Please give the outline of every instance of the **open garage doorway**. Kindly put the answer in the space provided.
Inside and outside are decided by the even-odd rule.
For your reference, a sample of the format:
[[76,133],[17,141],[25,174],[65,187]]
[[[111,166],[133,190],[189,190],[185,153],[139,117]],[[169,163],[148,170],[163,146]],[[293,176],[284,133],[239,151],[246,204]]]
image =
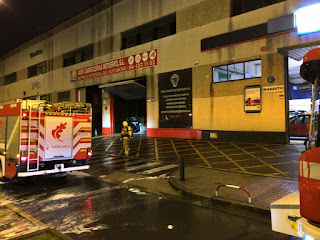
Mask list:
[[318,45],[311,46],[300,46],[293,47],[286,49],[280,49],[279,52],[284,55],[288,57],[287,71],[288,81],[288,138],[290,139],[290,143],[295,144],[299,144],[303,145],[308,138],[310,125],[311,102],[312,96],[312,92],[313,88],[311,84],[303,79],[300,75],[300,67],[303,62],[303,56],[309,51],[314,48],[320,47]]
[[109,93],[112,97],[112,111],[111,115],[112,121],[111,120],[112,125],[113,133],[120,133],[122,128],[122,122],[126,120],[132,128],[134,133],[138,133],[145,134],[146,132],[146,78],[140,78],[134,79],[121,81],[100,86],[104,91]]
[[289,133],[290,143],[303,144],[306,139],[308,139],[310,124],[311,101],[312,97],[312,85],[308,82],[303,79],[300,75],[300,67],[302,63],[302,58],[295,59],[288,56],[288,65],[289,87]]

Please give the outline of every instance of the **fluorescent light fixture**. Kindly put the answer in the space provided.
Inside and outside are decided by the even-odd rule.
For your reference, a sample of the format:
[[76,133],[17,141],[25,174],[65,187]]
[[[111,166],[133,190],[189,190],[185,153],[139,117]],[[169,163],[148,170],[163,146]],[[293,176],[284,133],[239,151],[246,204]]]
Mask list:
[[298,9],[295,13],[295,26],[297,29],[299,35],[301,34],[305,34],[313,32],[320,31],[320,2],[316,4],[311,5]]

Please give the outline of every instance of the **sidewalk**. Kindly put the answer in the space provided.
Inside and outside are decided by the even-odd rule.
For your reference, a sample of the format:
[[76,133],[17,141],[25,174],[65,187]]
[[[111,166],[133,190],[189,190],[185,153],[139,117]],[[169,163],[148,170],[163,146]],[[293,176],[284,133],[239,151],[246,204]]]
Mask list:
[[[256,218],[270,221],[270,204],[275,201],[285,196],[290,193],[299,191],[297,180],[287,180],[279,178],[265,177],[239,173],[202,168],[190,166],[185,166],[185,181],[180,180],[180,171],[175,171],[169,179],[169,182],[172,187],[182,195],[197,202],[198,204],[213,208],[231,212],[236,212],[239,214]],[[248,202],[248,195],[243,189],[230,188],[223,186],[218,189],[219,196],[216,198],[216,189],[221,184],[227,184],[239,186],[247,189],[251,195],[251,203]]]

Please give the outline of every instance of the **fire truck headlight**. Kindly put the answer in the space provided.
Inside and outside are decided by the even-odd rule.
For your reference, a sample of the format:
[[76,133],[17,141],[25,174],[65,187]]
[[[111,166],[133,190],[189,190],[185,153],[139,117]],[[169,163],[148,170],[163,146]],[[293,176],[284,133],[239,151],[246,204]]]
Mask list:
[[21,156],[21,161],[24,162],[28,159],[27,158],[26,156]]

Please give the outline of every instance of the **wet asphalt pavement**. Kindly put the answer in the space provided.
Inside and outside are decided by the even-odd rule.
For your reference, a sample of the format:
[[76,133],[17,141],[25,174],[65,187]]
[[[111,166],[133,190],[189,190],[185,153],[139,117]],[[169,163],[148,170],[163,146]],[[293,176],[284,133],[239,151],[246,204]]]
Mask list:
[[[92,239],[96,240],[105,239],[149,239],[231,239],[292,239],[288,236],[271,231],[271,222],[264,222],[211,209],[207,209],[184,201],[144,192],[138,189],[119,186],[109,182],[105,176],[117,170],[151,176],[164,176],[170,171],[179,167],[175,162],[168,163],[151,161],[139,158],[123,158],[119,153],[112,156],[104,154],[95,154],[90,162],[90,169],[86,171],[69,173],[65,178],[51,178],[47,176],[34,177],[23,183],[13,183],[1,185],[0,196],[3,202],[11,203],[44,224],[74,239]],[[110,150],[112,146],[119,150],[119,146],[111,144],[114,140],[110,139],[105,142],[95,139],[96,151]],[[27,227],[25,221],[17,221],[16,225],[19,230]],[[0,218],[0,237],[2,223]]]
[[[21,184],[16,183],[1,185],[1,198],[11,202],[16,206],[48,226],[74,239],[141,239],[233,239],[290,239],[288,236],[272,232],[270,224],[251,219],[200,207],[190,203],[143,192],[133,188],[128,189],[108,182],[101,178],[93,177],[88,174],[82,172],[69,174],[66,178],[35,177],[29,182]],[[20,228],[25,227],[22,222]]]
[[[135,135],[131,143],[130,160],[142,160],[166,165],[170,164],[172,169],[178,167],[181,158],[183,158],[186,165],[226,171],[286,179],[298,179],[298,160],[301,153],[305,148],[302,141],[298,141],[294,144],[269,144],[230,142],[218,142],[202,140],[174,139],[145,137],[144,135]],[[94,156],[93,161],[95,161],[95,157],[116,157],[114,158],[124,157],[124,153],[121,142],[118,135],[109,135],[92,140]],[[110,163],[102,167],[107,170],[113,168],[112,164]],[[142,162],[134,162],[133,164],[139,164]],[[169,171],[163,171],[161,175]],[[159,175],[155,171],[155,175]],[[118,170],[120,169],[118,164]]]

